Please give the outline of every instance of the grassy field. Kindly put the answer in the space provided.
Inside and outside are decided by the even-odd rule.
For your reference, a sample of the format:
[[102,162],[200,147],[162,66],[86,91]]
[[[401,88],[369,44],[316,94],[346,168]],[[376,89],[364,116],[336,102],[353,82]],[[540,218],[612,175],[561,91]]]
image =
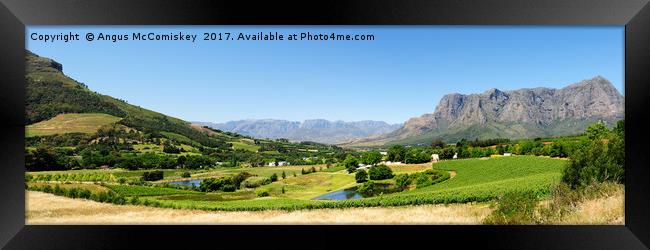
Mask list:
[[251,143],[252,142],[246,142],[250,140],[248,140],[244,141],[245,140],[240,141],[235,141],[231,142],[233,145],[233,149],[240,149],[247,150],[253,152],[257,152],[257,150],[261,147],[256,145]]
[[[353,175],[345,173],[336,173],[318,172],[305,175],[301,175],[296,177],[289,177],[259,188],[267,191],[274,196],[280,197],[300,199],[312,199],[322,195],[333,191],[351,187],[356,185],[356,183]],[[281,191],[284,186],[285,192],[283,195]]]
[[[311,168],[313,166],[283,166],[281,167],[267,167],[245,168],[217,168],[203,173],[199,173],[193,176],[193,178],[200,178],[219,177],[228,175],[232,175],[236,174],[240,172],[248,172],[252,174],[265,177],[269,177],[275,173],[279,178],[284,171],[287,176],[293,176],[294,172],[297,175],[301,175],[301,170],[304,169],[306,170]],[[314,165],[315,168],[320,169],[326,169],[325,165]]]
[[[259,187],[255,190],[247,189],[228,194],[219,192],[207,194],[193,191],[158,187],[124,186],[108,186],[118,193],[127,196],[140,196],[161,207],[212,210],[235,210],[239,211],[279,209],[286,210],[358,207],[377,207],[449,203],[485,202],[490,201],[507,192],[525,190],[531,190],[541,197],[548,195],[550,187],[559,181],[561,173],[567,162],[566,160],[529,156],[513,156],[493,158],[451,160],[434,163],[433,169],[451,172],[455,177],[430,186],[355,200],[313,200],[313,198],[330,192],[356,186],[354,175],[344,170],[319,172],[304,175],[300,174],[301,169],[312,168],[310,166],[263,167],[255,168],[220,168],[192,174],[193,179],[234,175],[242,171],[265,177],[277,174],[279,178],[276,182]],[[430,164],[393,166],[394,172],[401,173],[422,171],[432,168]],[[117,177],[136,177],[141,175],[141,171],[116,171],[113,175]],[[173,180],[182,171],[176,170],[165,170],[165,180]],[[268,191],[270,197],[258,197],[253,195],[253,191]],[[326,170],[325,166],[316,166],[317,169]],[[280,177],[284,170],[286,179]],[[281,193],[284,186],[285,192]]]
[[189,194],[203,194],[203,193],[195,191],[170,188],[156,187],[141,186],[133,185],[107,185],[108,188],[121,195],[126,196],[161,196],[166,195]]
[[95,133],[101,126],[112,124],[120,120],[121,118],[106,114],[92,113],[86,113],[82,114],[60,114],[50,119],[26,126],[26,137],[37,136],[42,136],[58,134],[73,133]]

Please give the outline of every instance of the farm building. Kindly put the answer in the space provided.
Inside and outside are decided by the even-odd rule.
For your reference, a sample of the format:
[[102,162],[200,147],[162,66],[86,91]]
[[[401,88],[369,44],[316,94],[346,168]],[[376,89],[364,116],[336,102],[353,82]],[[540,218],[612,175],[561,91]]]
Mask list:
[[290,164],[289,162],[281,161],[279,162],[271,162],[267,165],[270,166],[289,166]]
[[509,153],[504,153],[503,156],[510,156],[513,154]]
[[366,170],[372,167],[373,167],[373,165],[359,164],[357,169]]
[[431,159],[432,157],[432,162],[438,162],[439,160],[439,155],[437,154],[432,154]]

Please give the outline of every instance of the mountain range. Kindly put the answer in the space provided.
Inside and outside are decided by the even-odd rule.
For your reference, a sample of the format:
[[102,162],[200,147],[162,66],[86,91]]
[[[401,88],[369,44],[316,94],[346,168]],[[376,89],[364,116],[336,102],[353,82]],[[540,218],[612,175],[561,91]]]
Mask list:
[[559,89],[541,87],[504,91],[493,88],[482,93],[465,95],[457,93],[447,94],[441,99],[433,112],[409,119],[401,128],[386,134],[348,141],[342,144],[350,146],[369,146],[389,144],[427,144],[436,138],[448,142],[454,142],[464,138],[469,139],[508,138],[512,139],[559,136],[576,134],[582,131],[591,123],[601,121],[611,125],[624,117],[624,98],[608,80],[600,76],[596,77],[578,82]]
[[274,139],[283,138],[295,141],[311,141],[331,144],[345,141],[356,138],[360,138],[388,133],[400,128],[403,124],[391,124],[381,121],[373,121],[369,120],[352,122],[336,121],[331,121],[323,119],[314,119],[306,120],[302,122],[294,121],[270,119],[248,119],[222,123],[200,122],[193,123],[224,131],[233,132],[258,138],[267,138]]
[[[451,143],[464,139],[508,138],[513,139],[570,135],[581,133],[591,122],[602,121],[610,125],[624,118],[624,98],[608,80],[598,76],[558,89],[541,87],[504,91],[493,88],[482,93],[472,94],[451,93],[442,97],[433,112],[409,119],[403,124],[389,124],[379,121],[346,122],[317,119],[300,122],[270,119],[233,121],[221,124],[198,122],[201,124],[225,131],[261,138],[284,138],[297,141],[311,141],[325,143],[336,143],[342,146],[372,146],[392,144],[428,144],[436,138]],[[60,114],[75,113],[97,113],[108,114],[121,119],[116,123],[145,132],[165,131],[181,135],[208,147],[225,147],[225,142],[234,140],[232,135],[215,132],[191,123],[131,104],[125,101],[92,91],[85,85],[63,74],[63,65],[51,59],[26,51],[26,91],[25,124],[33,124],[50,119]]]

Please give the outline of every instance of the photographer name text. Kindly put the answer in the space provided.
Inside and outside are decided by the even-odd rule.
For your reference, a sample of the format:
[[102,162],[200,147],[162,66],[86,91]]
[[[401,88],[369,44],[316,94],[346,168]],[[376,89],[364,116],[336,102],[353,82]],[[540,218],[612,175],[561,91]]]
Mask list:
[[199,42],[210,42],[221,41],[225,42],[232,41],[373,41],[377,38],[372,34],[347,34],[332,32],[319,33],[309,32],[286,33],[274,32],[255,32],[251,33],[239,32],[204,32],[198,33],[176,32],[161,33],[153,32],[114,33],[98,32],[77,33],[71,32],[66,33],[49,34],[31,33],[28,37],[33,41],[49,43],[65,43],[81,41],[90,42],[109,42],[116,43],[124,41],[176,41],[196,43]]

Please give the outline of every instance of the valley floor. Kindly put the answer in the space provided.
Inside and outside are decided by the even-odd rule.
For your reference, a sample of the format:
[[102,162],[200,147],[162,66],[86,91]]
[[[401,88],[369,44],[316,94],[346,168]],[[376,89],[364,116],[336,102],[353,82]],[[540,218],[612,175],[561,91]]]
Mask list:
[[304,210],[294,211],[272,211],[238,212],[187,210],[147,207],[145,206],[117,205],[80,199],[73,199],[35,191],[26,191],[26,224],[31,225],[58,224],[224,224],[480,224],[482,219],[492,211],[487,203],[471,204],[427,205],[396,207],[387,207]]

